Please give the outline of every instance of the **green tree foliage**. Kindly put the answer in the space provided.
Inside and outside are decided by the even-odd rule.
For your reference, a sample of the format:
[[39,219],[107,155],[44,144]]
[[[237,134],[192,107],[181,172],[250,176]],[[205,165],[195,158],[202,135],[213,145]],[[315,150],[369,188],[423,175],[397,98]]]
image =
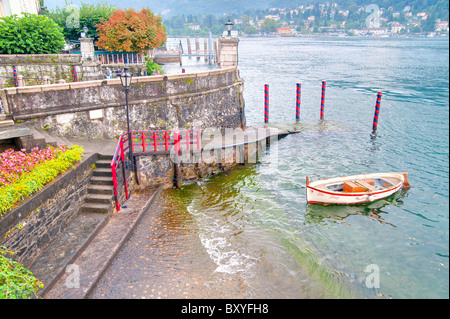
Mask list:
[[273,19],[267,18],[265,18],[263,23],[261,27],[261,31],[266,33],[270,33],[275,32],[278,27],[278,26],[277,22]]
[[54,21],[47,17],[25,13],[21,18],[16,15],[0,18],[0,54],[51,54],[58,53],[64,48],[64,36],[60,27]]
[[66,0],[65,2],[65,6],[61,8],[57,6],[55,9],[49,11],[47,15],[52,19],[63,29],[64,37],[68,40],[78,40],[84,26],[88,27],[88,36],[98,40],[98,34],[96,25],[103,21],[107,21],[113,12],[118,9],[112,5],[102,2],[91,4],[82,2],[81,6],[77,6]]

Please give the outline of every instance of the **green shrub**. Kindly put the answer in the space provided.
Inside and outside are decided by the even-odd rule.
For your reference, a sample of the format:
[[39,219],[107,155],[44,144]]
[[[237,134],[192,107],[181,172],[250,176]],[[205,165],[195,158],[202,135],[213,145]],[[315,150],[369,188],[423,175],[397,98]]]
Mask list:
[[33,276],[33,274],[19,263],[8,258],[8,256],[12,256],[13,252],[3,247],[0,247],[0,299],[28,299],[31,297],[35,296],[39,289],[44,287],[44,284]]
[[17,203],[43,188],[48,183],[54,179],[60,174],[73,167],[75,163],[81,160],[83,152],[83,148],[77,145],[73,145],[72,148],[58,155],[56,159],[49,160],[38,166],[32,171],[21,176],[15,182],[6,185],[0,188],[0,217],[9,210]]
[[60,27],[52,20],[46,16],[24,13],[24,17],[19,17],[15,15],[0,18],[0,54],[53,54],[58,53],[63,49],[65,44],[64,40],[64,36]]
[[157,63],[153,61],[154,60],[147,57],[145,58],[146,62],[145,64],[146,66],[147,74],[150,75],[160,75],[165,73],[162,70],[162,66]]

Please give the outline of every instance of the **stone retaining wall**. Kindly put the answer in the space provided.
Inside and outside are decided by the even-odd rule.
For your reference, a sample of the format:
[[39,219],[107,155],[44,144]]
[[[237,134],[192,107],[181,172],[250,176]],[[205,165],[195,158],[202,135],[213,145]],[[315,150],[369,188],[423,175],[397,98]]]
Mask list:
[[78,214],[81,206],[84,202],[84,198],[87,192],[87,188],[93,169],[92,165],[94,164],[97,158],[96,153],[84,160],[74,168],[59,177],[36,194],[23,202],[17,207],[13,209],[0,219],[0,245],[17,252],[13,258],[28,267],[40,253],[51,241],[55,237],[62,232],[65,228]]
[[44,78],[48,78],[51,83],[57,83],[61,79],[67,82],[74,82],[72,66],[75,66],[77,73],[77,78],[80,82],[83,78],[81,55],[73,54],[25,54],[21,55],[0,55],[0,88],[7,87],[15,87],[14,75],[12,66],[16,66],[17,75],[23,76],[24,86],[44,85]]
[[[245,127],[243,88],[243,80],[239,77],[236,67],[205,72],[177,75],[137,77],[133,79],[129,92],[130,126],[131,130],[168,129],[201,129],[209,127],[231,128]],[[90,139],[115,138],[127,130],[125,95],[119,79],[108,79],[95,81],[15,88],[8,88],[0,91],[4,108],[9,110],[15,121],[20,120],[29,125],[41,127],[51,133],[67,137]]]

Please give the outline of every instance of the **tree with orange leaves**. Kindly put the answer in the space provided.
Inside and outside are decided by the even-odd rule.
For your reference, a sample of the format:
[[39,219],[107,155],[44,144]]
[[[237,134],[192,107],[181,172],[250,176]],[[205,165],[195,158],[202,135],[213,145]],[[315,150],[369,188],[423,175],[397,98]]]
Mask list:
[[139,13],[131,9],[127,10],[117,10],[111,15],[107,21],[102,21],[97,27],[99,38],[96,44],[99,48],[105,49],[109,51],[130,52],[135,52],[144,53],[149,50],[156,48],[164,44],[167,39],[165,27],[162,23],[162,18],[156,15],[148,9],[142,9]]

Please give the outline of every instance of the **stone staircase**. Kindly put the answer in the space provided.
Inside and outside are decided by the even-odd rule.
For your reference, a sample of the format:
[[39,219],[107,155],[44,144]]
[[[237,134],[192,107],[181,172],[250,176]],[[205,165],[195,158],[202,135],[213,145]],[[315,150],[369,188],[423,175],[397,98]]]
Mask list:
[[112,210],[113,196],[113,187],[112,174],[110,166],[112,156],[104,155],[99,154],[96,162],[94,171],[87,189],[88,194],[87,195],[84,203],[81,209],[83,213],[89,212],[94,213],[107,213]]
[[42,129],[37,128],[33,128],[31,127],[30,129],[33,133],[33,143],[35,147],[44,148],[48,146],[46,145],[50,145],[56,147],[63,145],[70,147],[72,146],[72,143],[67,139],[63,137],[54,135],[51,135],[44,130]]
[[46,287],[40,291],[40,296],[44,295],[56,282],[64,273],[68,265],[72,263],[81,254],[108,222],[112,215],[114,204],[112,175],[110,165],[112,155],[102,155],[98,154],[94,170],[87,188],[87,193],[78,215],[62,232],[41,254],[31,266],[30,269],[36,277],[45,283]]
[[6,127],[10,127],[14,126],[14,122],[12,118],[12,115],[6,114],[0,114],[0,128]]

